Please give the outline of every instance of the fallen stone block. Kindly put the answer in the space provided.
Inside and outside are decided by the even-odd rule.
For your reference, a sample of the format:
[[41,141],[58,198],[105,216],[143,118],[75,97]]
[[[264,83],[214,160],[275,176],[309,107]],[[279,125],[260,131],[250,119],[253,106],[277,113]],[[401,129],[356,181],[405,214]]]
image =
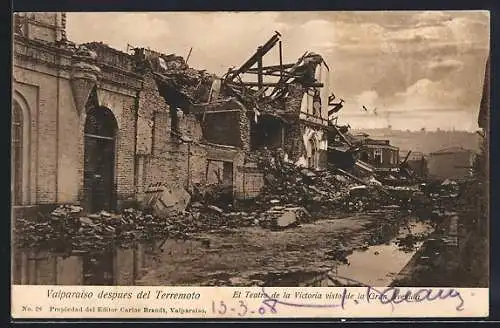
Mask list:
[[188,204],[189,204],[191,197],[189,193],[185,189],[181,188],[174,191],[168,189],[164,189],[161,193],[159,198],[154,202],[153,207],[155,215],[165,217],[175,214],[181,213],[185,211]]
[[222,214],[225,212],[222,209],[214,205],[210,205],[208,206],[207,207],[207,208],[218,213],[218,214]]
[[286,212],[278,218],[276,222],[277,226],[281,228],[288,227],[297,223],[297,216],[295,212],[291,211],[288,211]]

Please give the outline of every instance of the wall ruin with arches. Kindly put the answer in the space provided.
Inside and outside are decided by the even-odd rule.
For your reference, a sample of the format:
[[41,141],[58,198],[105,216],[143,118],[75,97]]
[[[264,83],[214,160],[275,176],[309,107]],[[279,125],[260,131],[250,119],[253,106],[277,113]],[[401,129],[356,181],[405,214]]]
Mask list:
[[[105,108],[112,113],[117,125],[114,160],[113,189],[117,209],[125,207],[138,201],[150,183],[161,183],[172,188],[188,187],[194,183],[207,180],[206,171],[208,161],[216,159],[232,162],[234,168],[232,182],[237,193],[241,179],[237,167],[243,165],[242,147],[221,146],[203,142],[203,131],[200,121],[193,115],[187,114],[178,116],[180,134],[192,141],[186,143],[170,133],[172,114],[166,101],[160,94],[151,74],[136,72],[130,55],[111,48],[101,43],[94,43],[78,46],[65,39],[59,16],[49,17],[45,13],[41,16],[36,14],[24,16],[21,21],[23,29],[17,29],[14,38],[13,99],[22,109],[26,130],[23,134],[23,151],[28,153],[23,156],[22,200],[18,206],[47,205],[66,203],[86,205],[85,162],[85,124],[90,108]],[[236,130],[242,126],[235,123]]]

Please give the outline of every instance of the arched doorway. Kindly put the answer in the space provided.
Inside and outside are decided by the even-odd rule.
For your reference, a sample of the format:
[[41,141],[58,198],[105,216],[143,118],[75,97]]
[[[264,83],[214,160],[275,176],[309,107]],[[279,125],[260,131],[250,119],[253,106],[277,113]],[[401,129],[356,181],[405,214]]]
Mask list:
[[12,109],[11,128],[11,156],[12,188],[13,186],[12,201],[13,205],[21,205],[23,200],[23,173],[22,171],[23,165],[23,115],[22,110],[18,102],[14,100]]
[[112,112],[108,108],[102,107],[88,109],[84,130],[84,180],[85,202],[87,210],[93,212],[101,210],[107,210],[114,209],[115,205],[115,184],[114,180],[115,166],[115,153],[116,135],[118,128],[116,120]]

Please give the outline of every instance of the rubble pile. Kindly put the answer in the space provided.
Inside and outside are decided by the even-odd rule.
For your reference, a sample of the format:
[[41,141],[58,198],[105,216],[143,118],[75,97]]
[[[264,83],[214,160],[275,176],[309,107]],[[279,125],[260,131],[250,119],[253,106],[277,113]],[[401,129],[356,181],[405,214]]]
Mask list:
[[294,227],[301,223],[306,223],[311,221],[312,217],[310,213],[303,207],[299,206],[295,206],[291,204],[288,204],[284,206],[274,206],[259,215],[258,223],[261,227],[273,230],[278,230],[286,228]]
[[189,100],[191,104],[203,103],[208,101],[209,94],[211,86],[215,77],[212,75],[205,72],[207,71],[202,71],[190,68],[179,70],[171,70],[157,75],[165,86],[166,85],[184,95]]
[[[270,152],[253,153],[253,159],[265,174],[264,178],[265,184],[260,194],[248,208],[253,211],[261,226],[268,228],[284,226],[292,226],[297,223],[305,223],[311,221],[314,216],[331,213],[332,209],[338,210],[348,194],[349,187],[353,183],[344,177],[328,171],[315,171],[305,168],[299,168],[294,164],[280,160]],[[283,225],[286,217],[295,224]],[[295,214],[285,214],[291,212]]]
[[232,185],[224,185],[223,183],[203,184],[199,183],[193,185],[193,189],[191,192],[191,198],[192,204],[200,203],[206,206],[211,205],[216,205],[220,207],[225,210],[230,210],[232,206]]
[[17,218],[15,227],[17,239],[16,243],[19,248],[34,248],[40,250],[49,250],[61,253],[69,253],[73,251],[80,251],[92,253],[98,253],[118,247],[123,248],[130,248],[139,242],[156,241],[168,239],[188,239],[190,234],[205,231],[229,229],[256,224],[255,219],[244,212],[227,212],[214,205],[204,205],[197,202],[189,204],[189,209],[183,212],[165,217],[157,216],[147,212],[134,209],[126,209],[121,213],[111,213],[104,211],[92,214],[84,214],[81,207],[70,205],[62,205],[47,215],[40,214],[36,219],[28,218]]
[[189,67],[184,58],[173,54],[165,55],[148,49],[140,48],[135,48],[133,56],[137,72],[143,71],[149,68],[154,72],[158,82],[171,90],[175,90],[185,98],[190,104],[205,103],[209,100],[209,94],[213,83],[216,78],[215,74],[211,74],[204,70],[200,70]]
[[170,220],[161,219],[133,209],[125,209],[121,215],[102,211],[100,213],[84,215],[80,206],[62,205],[47,215],[39,215],[37,219],[18,218],[15,226],[17,238],[16,242],[20,248],[33,248],[56,251],[64,253],[72,251],[101,252],[107,249],[112,249],[116,246],[124,248],[129,248],[139,241],[156,240],[167,237],[172,238],[182,238],[186,233]]

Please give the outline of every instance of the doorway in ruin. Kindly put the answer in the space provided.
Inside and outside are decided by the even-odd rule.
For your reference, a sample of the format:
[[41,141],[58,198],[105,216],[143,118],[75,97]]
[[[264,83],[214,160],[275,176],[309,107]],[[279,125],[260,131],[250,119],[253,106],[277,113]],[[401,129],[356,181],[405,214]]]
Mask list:
[[285,132],[285,127],[282,121],[274,117],[270,116],[266,116],[262,115],[258,123],[255,123],[252,119],[251,124],[250,135],[251,149],[256,150],[266,148],[273,149],[282,148],[284,144]]
[[308,158],[308,167],[312,169],[314,169],[318,168],[319,158],[319,153],[317,147],[318,149],[316,142],[315,142],[312,137],[308,142],[309,143],[310,155]]
[[108,108],[102,107],[96,107],[89,110],[87,114],[84,131],[84,199],[87,210],[93,212],[104,210],[111,210],[115,208],[115,185],[114,178],[115,168],[116,136],[118,128],[116,120],[112,112]]

